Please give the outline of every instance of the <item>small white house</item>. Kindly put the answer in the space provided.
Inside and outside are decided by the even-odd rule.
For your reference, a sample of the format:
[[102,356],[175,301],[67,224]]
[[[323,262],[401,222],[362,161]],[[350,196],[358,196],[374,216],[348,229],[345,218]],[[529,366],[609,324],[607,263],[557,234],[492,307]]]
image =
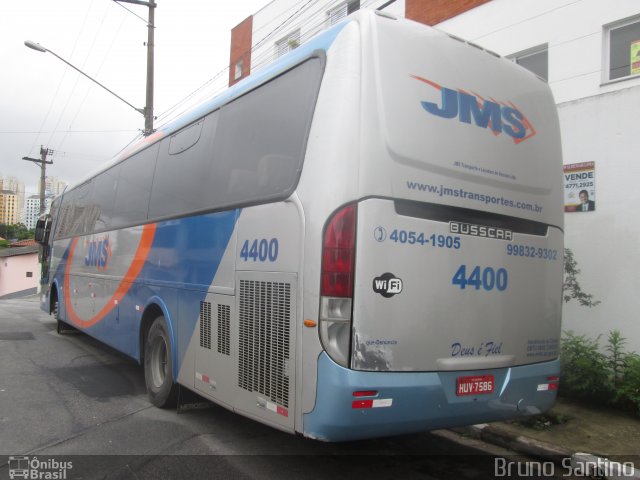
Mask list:
[[0,249],[0,299],[14,298],[34,294],[36,294],[40,276],[40,265],[38,261],[38,251],[39,247],[35,245],[29,246]]

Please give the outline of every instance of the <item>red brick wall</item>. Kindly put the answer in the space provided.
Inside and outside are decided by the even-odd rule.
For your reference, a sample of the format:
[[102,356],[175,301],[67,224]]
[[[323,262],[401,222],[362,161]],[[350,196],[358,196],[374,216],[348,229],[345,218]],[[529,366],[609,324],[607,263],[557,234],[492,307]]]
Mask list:
[[413,20],[428,25],[434,25],[472,9],[491,0],[406,0],[405,5],[405,18]]
[[[250,72],[251,62],[252,30],[253,16],[250,16],[232,29],[231,34],[230,62],[229,75],[229,87],[242,78],[248,76]],[[235,75],[235,66],[241,58],[243,61],[243,66],[242,77],[237,80],[234,79]]]

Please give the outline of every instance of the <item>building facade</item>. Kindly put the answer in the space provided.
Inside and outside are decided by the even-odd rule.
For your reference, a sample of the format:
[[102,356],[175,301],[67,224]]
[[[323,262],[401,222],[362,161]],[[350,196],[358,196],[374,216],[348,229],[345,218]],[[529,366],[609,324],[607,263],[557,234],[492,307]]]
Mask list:
[[231,36],[229,85],[232,85],[308,40],[321,31],[331,26],[346,16],[362,8],[373,9],[382,9],[386,12],[430,25],[435,24],[469,9],[485,3],[490,0],[397,0],[390,2],[386,0],[338,0],[331,2],[302,2],[298,0],[274,0],[232,29]]
[[0,190],[0,223],[10,225],[17,224],[19,219],[18,212],[18,198],[15,192],[11,190]]
[[[24,225],[29,229],[35,228],[37,222],[40,216],[40,199],[39,195],[31,195],[26,200],[24,214]],[[47,194],[45,198],[45,213],[49,212],[53,198],[55,198],[51,195]]]
[[67,186],[67,183],[58,179],[57,177],[49,176],[45,176],[45,191],[46,195],[50,195],[55,196],[62,194]]
[[12,192],[16,195],[15,200],[15,221],[12,223],[24,223],[25,190],[25,183],[14,177],[4,177],[2,180],[2,185],[0,189]]
[[[634,209],[640,202],[640,188],[634,184],[640,176],[640,164],[637,160],[637,141],[640,118],[640,3],[636,0],[605,2],[601,0],[398,0],[385,7],[384,11],[428,24],[500,54],[531,70],[549,83],[558,107],[562,136],[565,171],[565,246],[573,251],[581,271],[579,279],[584,291],[591,293],[602,303],[591,309],[572,302],[565,304],[562,328],[595,337],[617,328],[627,339],[627,349],[640,351],[640,322],[637,318],[639,303],[637,292],[640,288],[640,220]],[[387,2],[370,0],[331,2],[320,7],[317,2],[307,3],[294,0],[274,0],[233,29],[230,53],[230,86],[358,8],[379,8]],[[588,197],[588,204],[580,205],[582,197]]]

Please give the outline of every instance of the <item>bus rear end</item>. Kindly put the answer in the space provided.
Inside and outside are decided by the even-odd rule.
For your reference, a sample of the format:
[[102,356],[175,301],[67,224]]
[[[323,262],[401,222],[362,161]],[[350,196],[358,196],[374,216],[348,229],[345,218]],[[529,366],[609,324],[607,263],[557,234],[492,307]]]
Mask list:
[[323,227],[319,304],[319,330],[324,351],[318,358],[316,399],[313,409],[304,415],[304,434],[317,438],[340,440],[396,434],[504,419],[543,412],[553,405],[559,382],[559,343],[562,300],[563,230],[560,135],[554,99],[546,83],[514,63],[435,30],[411,22],[365,14],[358,19],[362,46],[360,62],[359,147],[353,200],[337,206]]

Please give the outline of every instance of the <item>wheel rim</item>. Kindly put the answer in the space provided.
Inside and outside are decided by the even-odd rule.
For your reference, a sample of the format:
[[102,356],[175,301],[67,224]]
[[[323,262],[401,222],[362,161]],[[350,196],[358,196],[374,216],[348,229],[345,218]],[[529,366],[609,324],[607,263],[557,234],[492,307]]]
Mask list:
[[152,346],[151,359],[151,370],[153,383],[155,387],[161,387],[165,382],[167,375],[167,346],[163,338],[157,338]]

